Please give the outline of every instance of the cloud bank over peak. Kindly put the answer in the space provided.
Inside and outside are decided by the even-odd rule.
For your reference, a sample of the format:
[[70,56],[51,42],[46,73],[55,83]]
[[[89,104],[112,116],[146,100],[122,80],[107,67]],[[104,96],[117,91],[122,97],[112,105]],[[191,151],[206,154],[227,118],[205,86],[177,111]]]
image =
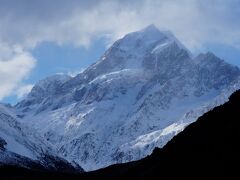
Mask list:
[[[132,1],[124,0],[104,0],[100,1],[96,0],[67,0],[43,0],[39,1],[25,0],[17,1],[19,0],[0,0],[0,73],[2,82],[0,86],[0,100],[14,90],[22,80],[28,76],[29,72],[34,68],[36,61],[29,52],[42,42],[52,42],[61,45],[70,44],[76,46],[80,46],[89,47],[94,39],[103,37],[107,38],[110,43],[126,34],[126,33],[138,30],[150,24],[154,24],[161,29],[168,29],[173,32],[180,41],[188,48],[193,51],[197,49],[201,49],[206,43],[216,43],[225,44],[240,49],[240,22],[238,19],[240,15],[240,9],[239,0],[180,0],[163,0],[159,1],[147,0]],[[22,69],[18,76],[14,77],[4,70],[6,69],[17,70]]]
[[29,1],[31,0],[13,1],[1,0],[0,15],[0,41],[4,42],[10,45],[19,44],[24,47],[31,48],[44,41],[51,41],[60,44],[71,43],[78,45],[88,46],[94,38],[101,36],[106,36],[114,40],[122,36],[128,32],[137,30],[149,24],[153,23],[161,28],[166,28],[172,31],[185,45],[191,49],[201,47],[205,42],[213,41],[230,44],[234,46],[239,46],[239,39],[235,39],[240,33],[240,24],[237,19],[240,15],[239,4],[239,0],[231,0],[227,1],[221,0],[184,0],[180,1],[174,0],[164,0],[160,1],[142,0],[135,2],[118,0],[114,1],[106,0],[101,1],[91,0],[87,1],[73,0],[65,1],[61,0],[41,1]]

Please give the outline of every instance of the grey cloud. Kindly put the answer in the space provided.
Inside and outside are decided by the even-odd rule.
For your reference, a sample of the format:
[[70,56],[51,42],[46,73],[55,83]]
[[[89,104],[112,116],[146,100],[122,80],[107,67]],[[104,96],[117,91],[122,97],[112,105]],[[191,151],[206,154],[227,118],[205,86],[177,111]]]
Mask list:
[[236,46],[240,40],[235,38],[239,35],[240,24],[238,20],[240,13],[240,6],[238,0],[184,0],[180,1],[174,0],[164,0],[158,1],[144,0],[136,1],[118,0],[114,1],[106,0],[92,0],[88,1],[74,0],[43,0],[39,1],[27,0],[0,0],[0,41],[10,45],[17,44],[28,48],[44,41],[52,41],[59,44],[70,43],[78,45],[89,45],[92,39],[97,36],[110,35],[113,41],[128,32],[136,30],[151,23],[155,23],[158,27],[169,29],[175,33],[188,47],[193,49],[200,47],[206,42],[213,41],[230,44]]

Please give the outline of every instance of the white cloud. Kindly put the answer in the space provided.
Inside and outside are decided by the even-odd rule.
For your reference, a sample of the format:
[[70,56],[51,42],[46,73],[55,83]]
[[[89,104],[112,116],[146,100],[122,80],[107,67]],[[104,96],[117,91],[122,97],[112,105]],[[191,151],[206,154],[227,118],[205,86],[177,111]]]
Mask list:
[[34,85],[33,84],[29,84],[27,85],[23,85],[17,88],[15,94],[16,94],[18,99],[20,99],[26,96],[32,89]]
[[[0,48],[0,54],[2,54],[5,56],[1,56],[0,63],[0,100],[9,95],[13,94],[15,92],[13,92],[21,82],[24,78],[26,78],[32,69],[34,68],[36,61],[28,52],[23,51],[18,47],[13,48],[11,52],[10,48],[4,47],[6,48]],[[1,52],[1,49],[5,49],[5,54]]]
[[81,73],[87,68],[81,68],[80,70],[76,71],[70,71],[66,74],[72,77],[74,77],[80,73]]

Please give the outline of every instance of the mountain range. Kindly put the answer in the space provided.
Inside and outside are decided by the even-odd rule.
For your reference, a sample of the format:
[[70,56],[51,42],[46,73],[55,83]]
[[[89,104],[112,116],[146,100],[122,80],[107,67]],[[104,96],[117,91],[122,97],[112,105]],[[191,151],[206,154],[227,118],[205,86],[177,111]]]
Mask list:
[[[151,154],[156,147],[161,148],[176,135],[203,114],[228,101],[228,97],[235,91],[240,88],[240,69],[227,63],[210,52],[193,56],[189,50],[169,31],[159,31],[153,24],[141,30],[130,33],[118,40],[104,53],[100,59],[75,77],[64,75],[55,75],[42,80],[36,84],[25,98],[14,106],[0,105],[0,164],[22,164],[22,158],[26,161],[36,162],[47,168],[50,161],[45,163],[45,156],[50,156],[67,163],[69,168],[90,171],[106,167],[110,165],[139,160]],[[30,165],[22,165],[27,168]]]
[[96,171],[81,173],[58,173],[43,171],[35,171],[18,167],[8,166],[0,167],[0,171],[3,178],[16,179],[81,179],[85,180],[104,179],[202,179],[219,179],[223,178],[230,179],[238,179],[239,177],[238,169],[239,149],[239,140],[240,136],[238,132],[239,124],[240,90],[239,90],[229,97],[229,101],[221,105],[206,113],[195,122],[187,126],[184,131],[181,132],[177,135],[162,148],[155,148],[152,154],[140,160],[122,164],[113,165]]

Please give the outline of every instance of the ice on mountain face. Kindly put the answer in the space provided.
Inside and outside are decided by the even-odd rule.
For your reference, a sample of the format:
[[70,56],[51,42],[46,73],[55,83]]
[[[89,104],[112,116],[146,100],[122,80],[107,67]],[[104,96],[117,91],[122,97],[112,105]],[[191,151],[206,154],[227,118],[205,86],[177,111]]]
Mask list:
[[229,95],[239,87],[240,72],[239,68],[230,65],[210,53],[202,54],[193,59],[191,54],[170,32],[160,31],[152,25],[144,29],[127,35],[113,44],[97,62],[75,77],[46,79],[43,84],[37,84],[27,98],[16,106],[16,113],[22,117],[19,121],[26,124],[34,129],[43,136],[46,140],[55,145],[57,151],[70,160],[74,160],[86,170],[92,170],[100,168],[116,163],[126,162],[142,158],[150,154],[155,147],[162,147],[175,135],[200,116],[215,106],[227,101]]
[[147,154],[151,154],[152,150],[156,147],[162,148],[160,147],[162,147],[178,133],[182,131],[186,125],[185,123],[175,123],[163,129],[154,131],[150,133],[142,135],[141,135],[136,139],[120,146],[114,155],[114,157],[118,162],[122,162],[129,161],[128,159],[130,158],[136,160],[141,159],[141,157],[143,157]]

